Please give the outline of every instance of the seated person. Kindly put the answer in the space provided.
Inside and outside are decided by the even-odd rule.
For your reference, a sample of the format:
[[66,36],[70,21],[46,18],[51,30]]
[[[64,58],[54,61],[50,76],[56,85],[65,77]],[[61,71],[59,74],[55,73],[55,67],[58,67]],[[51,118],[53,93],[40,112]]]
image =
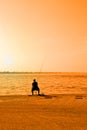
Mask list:
[[34,91],[38,91],[38,95],[40,95],[40,90],[38,86],[38,84],[34,78],[32,85],[32,96],[34,93]]

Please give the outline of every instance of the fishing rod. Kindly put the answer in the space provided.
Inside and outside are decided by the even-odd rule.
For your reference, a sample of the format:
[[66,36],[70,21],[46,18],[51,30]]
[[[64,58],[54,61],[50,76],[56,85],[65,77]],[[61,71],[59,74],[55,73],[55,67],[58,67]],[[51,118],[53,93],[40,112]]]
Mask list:
[[37,81],[39,78],[40,74],[42,71],[44,65],[46,54],[43,59],[40,67],[40,71],[38,72]]

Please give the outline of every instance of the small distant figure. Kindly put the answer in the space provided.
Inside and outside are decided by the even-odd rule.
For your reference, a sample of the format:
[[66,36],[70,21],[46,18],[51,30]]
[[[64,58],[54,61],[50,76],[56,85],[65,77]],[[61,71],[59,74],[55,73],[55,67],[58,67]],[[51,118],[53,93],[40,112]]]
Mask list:
[[34,95],[34,91],[38,91],[38,95],[40,95],[40,90],[38,86],[38,81],[37,83],[36,79],[34,79],[32,85],[32,95]]

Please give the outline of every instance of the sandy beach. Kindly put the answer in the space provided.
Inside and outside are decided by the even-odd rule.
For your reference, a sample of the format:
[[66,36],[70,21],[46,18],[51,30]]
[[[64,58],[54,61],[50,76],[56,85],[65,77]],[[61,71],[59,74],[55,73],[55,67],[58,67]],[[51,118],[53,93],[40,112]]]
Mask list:
[[77,95],[79,94],[71,95],[66,95],[61,94],[57,95],[48,95],[38,96],[34,96],[28,95],[30,96],[25,95],[15,96],[0,96],[0,130],[87,130],[87,95]]

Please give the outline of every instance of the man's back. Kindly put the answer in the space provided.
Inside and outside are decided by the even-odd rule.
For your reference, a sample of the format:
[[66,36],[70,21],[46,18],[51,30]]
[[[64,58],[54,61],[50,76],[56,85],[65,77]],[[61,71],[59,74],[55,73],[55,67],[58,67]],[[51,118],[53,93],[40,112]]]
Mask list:
[[32,86],[35,90],[36,89],[38,88],[38,84],[35,80],[32,84]]

